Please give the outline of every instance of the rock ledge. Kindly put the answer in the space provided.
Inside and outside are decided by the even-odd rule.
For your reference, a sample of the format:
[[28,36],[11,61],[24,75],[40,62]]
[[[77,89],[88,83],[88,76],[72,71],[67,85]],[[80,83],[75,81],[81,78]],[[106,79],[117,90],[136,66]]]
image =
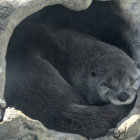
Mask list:
[[30,118],[25,115],[20,111],[16,110],[13,108],[7,108],[5,112],[4,118],[2,122],[0,124],[0,140],[87,140],[87,139],[79,135],[63,133],[54,131],[53,130],[49,130],[43,126],[43,124],[36,120],[34,120]]

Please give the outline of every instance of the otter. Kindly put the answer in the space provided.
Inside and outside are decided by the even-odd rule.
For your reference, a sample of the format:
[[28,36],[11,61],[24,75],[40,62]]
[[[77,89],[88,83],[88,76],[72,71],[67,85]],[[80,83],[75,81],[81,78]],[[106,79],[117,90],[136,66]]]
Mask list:
[[84,136],[93,138],[105,135],[109,130],[111,128],[115,126],[117,122],[127,115],[131,109],[139,86],[140,73],[133,60],[123,51],[109,44],[102,42],[91,36],[66,29],[55,28],[50,25],[44,25],[32,23],[21,23],[16,29],[9,43],[7,55],[7,68],[5,92],[4,96],[7,102],[8,106],[13,106],[21,110],[29,116],[42,122],[47,128],[63,132],[67,132],[71,133],[80,134]]

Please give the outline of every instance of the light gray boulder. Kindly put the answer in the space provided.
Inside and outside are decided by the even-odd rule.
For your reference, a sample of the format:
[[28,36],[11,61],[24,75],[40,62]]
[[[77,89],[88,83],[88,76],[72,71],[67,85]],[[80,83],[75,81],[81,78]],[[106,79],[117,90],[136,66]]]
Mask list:
[[30,118],[25,115],[20,111],[16,110],[13,108],[7,108],[4,116],[4,120],[0,123],[0,140],[87,140],[87,139],[79,135],[70,134],[57,132],[52,130],[49,130],[42,125],[39,121],[30,119]]
[[140,63],[140,1],[138,0],[114,0],[116,4],[117,4],[120,9],[121,10],[117,11],[117,14],[121,17],[127,22],[128,26],[128,28],[127,28],[125,33],[124,34],[125,39],[129,42],[130,47],[132,55],[132,56],[137,63]]
[[137,63],[140,63],[140,1],[138,0],[95,0],[98,1],[113,1],[115,5],[116,4],[118,8],[116,9],[114,9],[114,6],[112,10],[120,17],[127,22],[128,26],[128,28],[127,28],[125,33],[123,34],[125,38],[129,43],[132,55],[132,56]]

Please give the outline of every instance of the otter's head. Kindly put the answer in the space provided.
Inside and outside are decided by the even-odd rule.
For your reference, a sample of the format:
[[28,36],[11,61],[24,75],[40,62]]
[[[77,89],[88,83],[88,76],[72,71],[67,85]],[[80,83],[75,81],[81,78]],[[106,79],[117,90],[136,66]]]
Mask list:
[[115,48],[111,46],[109,49],[102,49],[101,53],[96,54],[98,55],[92,59],[91,67],[90,65],[90,70],[88,76],[88,80],[90,91],[88,96],[88,100],[91,104],[93,102],[92,98],[94,101],[95,95],[91,93],[96,93],[96,97],[98,94],[99,99],[104,102],[110,102],[113,104],[118,105],[122,105],[129,104],[133,102],[136,96],[137,91],[140,85],[140,72],[134,62],[129,56],[119,49]]

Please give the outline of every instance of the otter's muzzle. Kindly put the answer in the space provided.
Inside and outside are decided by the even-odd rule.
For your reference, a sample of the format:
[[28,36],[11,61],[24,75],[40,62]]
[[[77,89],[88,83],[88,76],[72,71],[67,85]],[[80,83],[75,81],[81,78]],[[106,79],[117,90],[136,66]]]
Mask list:
[[113,104],[116,105],[124,105],[131,104],[134,100],[136,96],[137,92],[135,90],[129,89],[131,90],[125,91],[120,92],[110,91],[107,96],[109,101]]
[[119,101],[123,102],[127,101],[130,97],[126,92],[122,92],[117,96],[118,100],[121,100]]

